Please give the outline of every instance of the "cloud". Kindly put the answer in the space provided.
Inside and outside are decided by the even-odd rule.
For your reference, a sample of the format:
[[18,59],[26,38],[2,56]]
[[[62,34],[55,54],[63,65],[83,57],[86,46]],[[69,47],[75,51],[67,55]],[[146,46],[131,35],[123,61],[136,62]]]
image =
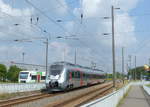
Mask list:
[[[90,41],[94,43],[96,42],[97,43],[108,46],[111,46],[111,42],[109,38],[101,38],[102,34],[105,33],[111,33],[111,19],[109,20],[105,20],[101,18],[107,16],[111,16],[111,5],[114,3],[109,0],[83,0],[81,8],[76,8],[75,7],[74,12],[78,17],[83,11],[84,17],[83,22],[85,25],[86,26],[85,31],[92,32],[89,34],[85,32],[86,35],[89,36],[88,39],[89,41],[89,37],[91,38]],[[115,11],[115,31],[117,42],[117,46],[124,46],[125,43],[125,46],[130,46],[136,43],[136,37],[135,32],[134,34],[135,28],[135,20],[131,17],[129,15],[129,11],[137,6],[139,0],[132,0],[134,1],[128,0],[119,0],[116,7],[119,6],[121,7],[121,10],[116,10]],[[122,32],[133,32],[128,35]],[[127,10],[128,9],[128,11],[121,11],[123,10]],[[116,16],[117,14],[117,18]],[[78,26],[77,28],[79,28]],[[92,33],[93,35],[91,35]],[[90,37],[92,36],[92,38]],[[111,35],[110,36],[111,38]]]
[[[118,53],[121,53],[120,49],[122,48],[120,47],[132,48],[135,46],[138,41],[135,32],[134,32],[136,27],[135,24],[135,19],[129,15],[130,11],[135,8],[136,8],[139,2],[139,0],[119,0],[114,3],[113,1],[107,0],[81,0],[83,1],[81,5],[83,7],[80,7],[74,8],[74,13],[76,16],[80,18],[81,13],[83,13],[83,23],[81,24],[74,23],[74,31],[78,31],[78,33],[76,33],[84,43],[82,44],[81,49],[89,49],[86,55],[84,54],[79,57],[85,56],[89,56],[87,57],[93,56],[95,61],[101,62],[97,60],[99,60],[104,61],[101,63],[110,64],[110,66],[112,62],[111,53],[112,42],[111,37],[111,19],[106,20],[102,18],[105,17],[111,17],[111,6],[114,5],[114,7],[119,7],[122,9],[120,10],[114,10],[115,14],[115,36],[116,52],[118,57]],[[110,35],[106,36],[103,35],[103,33],[110,33]],[[117,63],[120,63],[120,59],[119,62]]]
[[[33,11],[33,10],[28,8],[24,9],[16,9],[11,7],[10,5],[6,4],[1,0],[0,1],[0,14],[2,18],[0,22],[0,29],[1,27],[0,31],[1,33],[0,38],[6,39],[10,38],[8,39],[21,38],[31,37],[32,34],[36,34],[33,32],[37,31],[32,29],[34,28],[30,25],[30,17],[23,17],[26,16],[31,16],[31,14]],[[14,25],[16,24],[20,24],[18,26]]]
[[[111,17],[111,6],[113,2],[109,0],[82,0],[81,7],[74,5],[73,10],[69,6],[64,0],[58,0],[58,2],[55,0],[40,0],[32,0],[32,2],[49,16],[55,19],[69,19],[69,22],[62,22],[61,25],[71,33],[76,35],[80,39],[79,41],[67,40],[62,42],[53,40],[51,40],[49,54],[49,62],[64,60],[64,52],[66,57],[65,57],[67,61],[74,62],[74,57],[75,47],[78,51],[77,57],[78,55],[78,63],[90,66],[91,59],[99,63],[111,64],[111,37],[105,37],[101,34],[106,33],[111,33],[111,20],[105,20],[101,18],[105,16]],[[61,37],[65,33],[56,27],[57,25],[53,24],[39,13],[34,8],[29,5],[22,9],[17,8],[13,8],[9,5],[0,0],[0,16],[4,18],[0,22],[0,39],[4,38],[8,39],[21,38],[26,38],[40,36],[42,32],[38,28],[30,23],[30,15],[35,18],[40,15],[40,22],[39,26],[45,29],[49,29],[49,30],[53,35],[51,36],[55,37],[55,34],[60,34]],[[117,49],[123,46],[129,47],[133,47],[137,40],[135,33],[133,33],[135,30],[135,20],[129,16],[129,12],[137,6],[140,0],[120,0],[114,3],[116,7],[121,7],[121,10],[115,10],[115,33]],[[34,60],[39,63],[42,59],[42,63],[44,63],[44,51],[39,49],[38,45],[35,50],[39,50],[37,57],[33,56],[35,58],[30,58],[30,61]],[[72,13],[78,18],[78,22],[72,18],[68,12],[69,9],[74,12]],[[80,16],[83,11],[83,21],[81,25]],[[24,24],[19,26],[14,26],[14,23],[19,23]],[[128,33],[122,33],[125,32],[130,32],[134,31],[128,35]],[[29,17],[22,17],[24,16],[29,16]],[[43,58],[40,58],[41,54]],[[34,22],[35,24],[35,19]]]
[[141,2],[143,0],[117,0],[118,2],[117,1],[116,6],[118,6],[122,9],[121,10],[128,12],[135,8],[136,8],[140,1]]
[[[66,14],[68,10],[68,6],[66,2],[64,1],[66,0],[37,0],[39,1],[35,0],[31,0],[33,1],[29,1],[36,6],[38,8],[42,10],[42,11],[48,13],[46,14],[50,14],[54,16],[52,17],[57,16],[61,16],[66,15]],[[37,13],[38,15],[38,12]]]
[[23,51],[23,47],[17,46],[15,45],[11,46],[11,49],[10,46],[6,45],[1,45],[0,48],[0,52],[1,54],[0,55],[1,61],[20,61],[20,57],[19,57]]
[[60,42],[53,41],[55,42],[51,42],[50,45],[50,52],[49,50],[50,54],[49,52],[51,58],[49,59],[51,59],[50,62],[61,61],[68,61],[66,60],[70,59],[70,54],[69,56],[70,50],[70,46],[69,48],[68,44]]

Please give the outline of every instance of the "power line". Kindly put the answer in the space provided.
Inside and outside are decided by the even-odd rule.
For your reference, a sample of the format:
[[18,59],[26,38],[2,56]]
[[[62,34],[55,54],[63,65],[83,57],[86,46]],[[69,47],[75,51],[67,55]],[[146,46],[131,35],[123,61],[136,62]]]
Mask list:
[[69,34],[71,33],[67,31],[64,27],[59,24],[53,19],[46,14],[41,10],[38,8],[33,4],[27,0],[25,0],[26,2],[38,11],[44,16],[48,19],[59,27],[64,31],[70,35],[71,35],[73,34]]
[[[85,28],[87,28],[87,26],[84,25],[84,24],[82,24],[82,19],[81,20],[75,15],[70,11],[70,9],[68,10],[69,14],[74,17],[77,21],[79,26],[81,25],[81,26],[84,31],[89,33],[89,34],[92,35],[92,33],[87,30]],[[59,0],[56,0],[60,4],[60,6],[62,6],[64,8],[66,7]],[[83,18],[83,14],[81,13],[81,18]],[[82,25],[83,25],[83,26]],[[83,26],[84,26],[84,27]]]
[[141,45],[136,49],[136,50],[137,51],[133,52],[137,54],[139,52],[143,52],[141,50],[143,49],[149,44],[150,38],[148,39],[147,39],[144,41],[142,41],[143,44],[138,43]]
[[[78,40],[80,43],[89,48],[92,52],[97,53],[101,54],[101,59],[102,57],[104,61],[108,58],[104,58],[104,57],[101,53],[97,52],[91,48],[88,46],[90,45],[88,45],[84,42],[80,40]],[[93,54],[94,53],[92,53],[92,54]],[[99,58],[99,57],[98,56],[98,58]]]
[[[31,25],[31,27],[33,28],[34,26],[40,30],[42,33],[44,32],[50,35],[50,33],[43,29],[41,29],[43,28],[39,26],[36,24],[32,24],[34,23],[31,24],[26,22],[23,24],[27,25]],[[13,16],[9,14],[8,14],[5,12],[0,11],[2,12],[0,13],[6,14],[4,15],[8,15],[7,16],[12,18]],[[15,24],[13,25],[19,26],[22,24]],[[21,34],[26,35],[22,32],[19,33],[23,33]],[[25,26],[23,26],[27,28],[29,27]],[[33,25],[34,25],[33,27],[32,25]],[[17,16],[16,15],[16,17],[17,17]]]
[[[70,5],[76,3],[78,1],[74,0],[66,3]],[[60,4],[59,6],[53,7],[50,9],[53,10],[58,9],[62,7]],[[49,12],[51,10],[47,9],[49,10],[42,11],[45,12]],[[57,1],[56,0],[56,2],[57,2]]]

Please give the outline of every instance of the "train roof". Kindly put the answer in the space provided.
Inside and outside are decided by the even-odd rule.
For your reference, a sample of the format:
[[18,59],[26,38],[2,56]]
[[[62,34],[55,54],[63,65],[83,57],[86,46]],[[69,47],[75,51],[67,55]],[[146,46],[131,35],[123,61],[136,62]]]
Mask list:
[[99,73],[99,71],[104,72],[103,70],[97,69],[93,69],[90,67],[82,66],[77,64],[73,64],[69,62],[66,62],[62,61],[60,62],[56,62],[51,65],[63,65],[70,66],[77,67],[90,70],[98,71]]

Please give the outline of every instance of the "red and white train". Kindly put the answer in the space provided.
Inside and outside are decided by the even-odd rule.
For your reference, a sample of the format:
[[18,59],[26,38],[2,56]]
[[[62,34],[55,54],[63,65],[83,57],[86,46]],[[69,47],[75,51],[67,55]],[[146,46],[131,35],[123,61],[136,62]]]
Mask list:
[[52,91],[63,91],[71,89],[80,87],[94,84],[99,83],[105,82],[106,78],[106,72],[103,71],[98,69],[92,69],[89,67],[85,67],[78,65],[73,64],[65,62],[56,62],[50,66],[49,70],[46,76],[46,86],[47,90]]

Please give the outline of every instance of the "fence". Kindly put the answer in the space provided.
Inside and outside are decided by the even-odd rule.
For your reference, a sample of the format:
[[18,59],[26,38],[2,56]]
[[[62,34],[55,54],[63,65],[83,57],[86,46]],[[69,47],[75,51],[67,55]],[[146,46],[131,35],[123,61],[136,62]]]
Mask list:
[[6,84],[0,84],[0,94],[5,93],[12,93],[21,92],[30,91],[34,91],[39,90],[45,88],[45,84],[43,83],[10,83]]

